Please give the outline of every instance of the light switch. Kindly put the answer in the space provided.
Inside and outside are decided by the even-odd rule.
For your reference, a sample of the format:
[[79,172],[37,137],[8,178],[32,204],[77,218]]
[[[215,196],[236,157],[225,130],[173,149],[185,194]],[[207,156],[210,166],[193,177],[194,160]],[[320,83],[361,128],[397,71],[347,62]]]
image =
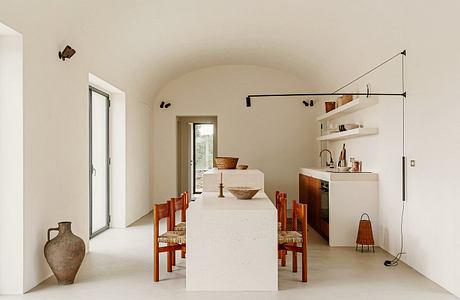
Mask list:
[[415,164],[415,160],[411,160],[410,162],[410,166],[413,167],[415,167],[416,163]]

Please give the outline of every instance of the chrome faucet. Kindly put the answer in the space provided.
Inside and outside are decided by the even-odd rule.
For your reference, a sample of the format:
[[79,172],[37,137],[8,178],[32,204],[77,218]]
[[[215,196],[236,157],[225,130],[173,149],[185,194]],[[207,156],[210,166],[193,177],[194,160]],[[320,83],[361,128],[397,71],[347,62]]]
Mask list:
[[327,149],[323,149],[322,151],[321,149],[320,155],[319,153],[321,159],[322,157],[322,153],[326,151],[327,152],[328,152],[330,156],[330,160],[328,164],[328,162],[326,162],[326,166],[332,168],[334,168],[334,162],[333,160],[331,151]]

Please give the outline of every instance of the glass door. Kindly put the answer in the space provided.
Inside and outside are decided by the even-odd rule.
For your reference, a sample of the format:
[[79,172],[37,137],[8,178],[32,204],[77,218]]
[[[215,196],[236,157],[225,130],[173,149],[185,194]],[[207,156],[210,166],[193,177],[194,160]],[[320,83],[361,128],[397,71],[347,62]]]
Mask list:
[[110,217],[109,216],[109,106],[110,104],[109,95],[92,87],[89,88],[90,124],[90,163],[89,167],[90,171],[90,191],[89,195],[90,199],[90,237],[93,237],[109,228]]
[[192,169],[193,193],[198,194],[203,192],[203,173],[213,168],[214,148],[214,124],[193,123],[193,158],[192,163],[193,167]]

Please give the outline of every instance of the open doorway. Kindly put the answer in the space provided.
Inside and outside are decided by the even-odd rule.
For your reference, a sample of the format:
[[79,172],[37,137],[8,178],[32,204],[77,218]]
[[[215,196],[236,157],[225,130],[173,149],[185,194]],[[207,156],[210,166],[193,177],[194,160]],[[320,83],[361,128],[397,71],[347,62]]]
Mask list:
[[178,151],[178,194],[184,191],[188,191],[191,195],[200,194],[203,190],[203,174],[208,170],[213,168],[214,164],[214,158],[217,154],[217,117],[214,116],[204,117],[178,117],[178,139],[177,143]]
[[90,178],[89,183],[90,191],[89,195],[90,201],[90,238],[108,229],[110,222],[110,198],[109,173],[110,169],[109,146],[109,111],[110,103],[109,94],[90,86],[89,89],[89,105],[90,151]]

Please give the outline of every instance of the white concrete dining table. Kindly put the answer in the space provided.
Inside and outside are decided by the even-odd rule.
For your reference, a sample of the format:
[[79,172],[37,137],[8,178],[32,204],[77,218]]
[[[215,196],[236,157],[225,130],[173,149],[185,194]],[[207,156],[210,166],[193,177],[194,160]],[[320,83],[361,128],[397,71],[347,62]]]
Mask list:
[[241,291],[274,291],[278,289],[277,218],[276,209],[272,202],[264,192],[260,190],[251,200],[239,200],[227,191],[224,198],[218,198],[218,192],[204,192],[195,201],[191,203],[187,211],[187,231],[186,290]]

